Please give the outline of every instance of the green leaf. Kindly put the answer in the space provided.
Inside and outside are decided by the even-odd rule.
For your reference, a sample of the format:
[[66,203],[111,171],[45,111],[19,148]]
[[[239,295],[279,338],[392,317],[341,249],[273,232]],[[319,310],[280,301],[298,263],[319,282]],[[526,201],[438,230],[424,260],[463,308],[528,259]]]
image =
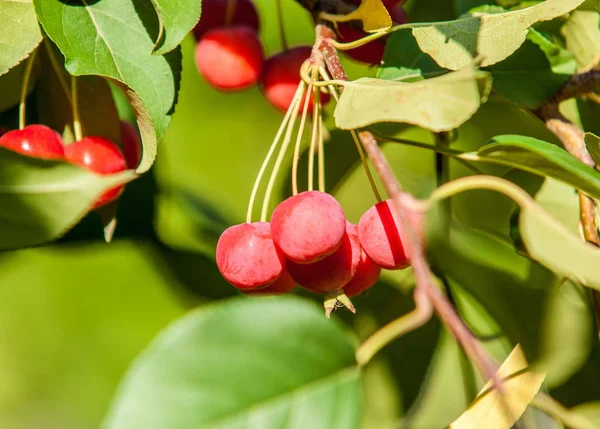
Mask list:
[[592,133],[589,132],[585,134],[585,141],[586,147],[590,155],[593,159],[596,164],[600,164],[600,137],[599,137]]
[[158,20],[154,9],[150,3],[130,0],[105,0],[83,5],[63,2],[59,0],[35,0],[37,15],[47,34],[61,50],[66,60],[65,67],[72,75],[99,75],[111,78],[125,85],[135,93],[136,101],[134,105],[137,113],[144,146],[143,157],[137,172],[144,172],[151,166],[155,156],[157,140],[161,139],[169,123],[176,101],[181,65],[181,51],[177,50],[163,56],[151,54],[159,29]]
[[160,31],[159,36],[154,47],[154,54],[161,55],[171,51],[179,45],[188,32],[192,30],[199,20],[201,11],[201,1],[197,0],[152,0],[156,9],[160,23]]
[[31,52],[37,47],[42,40],[42,35],[31,0],[0,0],[0,21],[2,24],[2,29],[0,32],[0,75],[4,74],[10,69],[15,66],[28,57]]
[[465,160],[487,162],[513,167],[543,176],[549,176],[566,183],[597,199],[600,199],[600,172],[582,163],[560,147],[531,137],[512,135],[504,135],[495,137],[478,151],[459,155],[457,156]]
[[465,69],[434,78],[412,83],[395,82],[370,78],[361,78],[346,85],[334,112],[336,124],[339,128],[346,129],[358,128],[378,122],[388,121],[410,123],[434,131],[446,131],[456,128],[470,118],[478,109],[482,99],[486,98],[489,91],[489,79],[487,74],[476,71],[472,66]]
[[576,64],[572,54],[566,50],[548,40],[540,33],[530,28],[525,42],[508,58],[486,69],[492,73],[494,90],[501,96],[530,109],[535,109],[557,92],[570,76],[576,72]]
[[382,64],[378,70],[376,78],[390,80],[416,81],[446,73],[448,71],[443,69],[427,54],[421,51],[410,29],[402,29],[391,34],[389,39],[386,43],[385,53]]
[[580,70],[595,66],[600,60],[600,15],[594,11],[575,10],[560,30],[565,40],[567,49],[572,52],[576,60]]
[[505,59],[518,49],[525,40],[530,26],[537,22],[550,20],[571,11],[581,4],[584,0],[547,0],[536,5],[523,9],[503,13],[464,18],[453,21],[440,22],[422,26],[414,27],[412,31],[422,51],[428,54],[442,67],[454,70],[461,68],[473,61],[474,57],[482,57],[482,66],[489,66]]
[[122,384],[115,403],[104,425],[106,429],[129,429],[133,427],[181,429],[248,428],[274,428],[297,425],[313,429],[345,429],[358,428],[361,414],[361,385],[354,357],[354,341],[337,323],[326,319],[318,308],[298,298],[251,298],[241,297],[202,308],[189,314],[164,331],[134,364]]
[[129,171],[114,175],[101,176],[73,165],[61,162],[41,160],[21,155],[7,149],[0,149],[0,250],[10,249],[41,244],[61,236],[85,215],[98,197],[105,191],[117,185],[132,180],[135,176],[133,172]]

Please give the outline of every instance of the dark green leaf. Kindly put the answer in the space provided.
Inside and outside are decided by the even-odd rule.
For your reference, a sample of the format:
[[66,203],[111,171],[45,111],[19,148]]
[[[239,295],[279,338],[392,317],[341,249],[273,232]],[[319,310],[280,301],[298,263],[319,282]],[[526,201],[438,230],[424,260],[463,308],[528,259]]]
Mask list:
[[242,297],[203,308],[181,319],[163,333],[134,364],[124,381],[104,427],[108,429],[129,429],[133,427],[181,429],[246,428],[276,428],[288,425],[299,425],[316,429],[345,429],[358,428],[360,420],[361,386],[354,356],[354,340],[335,322],[327,319],[315,306],[297,298],[250,298]]
[[187,33],[195,26],[199,19],[201,10],[201,0],[153,0],[159,18],[161,32],[154,48],[154,53],[161,55],[173,50],[179,45]]
[[65,67],[72,75],[102,75],[123,83],[135,93],[136,101],[133,105],[136,109],[144,146],[143,157],[138,172],[146,171],[151,165],[155,157],[157,140],[161,139],[168,125],[175,106],[181,66],[181,57],[179,49],[163,56],[150,54],[159,33],[158,17],[151,3],[138,0],[105,0],[83,5],[63,2],[59,0],[35,0],[37,15],[47,34],[61,50],[66,60]]
[[55,239],[63,234],[85,215],[102,192],[134,178],[133,172],[129,171],[115,175],[101,176],[67,163],[41,160],[24,156],[5,149],[0,149],[0,224],[0,250],[36,245]]
[[4,74],[11,68],[15,66],[28,57],[31,52],[37,47],[42,40],[42,35],[31,0],[0,0],[0,75]]

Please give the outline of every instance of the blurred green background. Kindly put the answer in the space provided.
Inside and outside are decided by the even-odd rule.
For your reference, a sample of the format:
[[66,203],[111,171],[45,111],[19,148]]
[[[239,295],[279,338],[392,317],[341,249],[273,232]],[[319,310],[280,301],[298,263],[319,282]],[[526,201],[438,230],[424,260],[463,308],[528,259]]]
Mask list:
[[[128,186],[118,208],[119,222],[112,244],[103,243],[101,221],[92,213],[60,241],[43,247],[0,254],[0,427],[4,429],[77,429],[98,427],[129,363],[162,328],[187,310],[212,300],[236,295],[236,291],[222,280],[212,260],[215,242],[223,228],[242,221],[256,174],[283,116],[263,98],[258,88],[231,94],[218,93],[200,78],[194,64],[194,40],[189,35],[183,45],[183,78],[176,112],[165,139],[160,145],[154,170]],[[408,415],[413,428],[441,428],[461,412],[477,392],[475,373],[454,341],[435,319],[390,346],[366,370],[367,407],[365,428],[393,428],[401,415]],[[328,190],[333,190],[353,223],[374,201],[349,134],[332,130],[331,106],[326,110],[331,139],[326,145]],[[358,315],[339,312],[333,317],[342,318],[363,339],[384,323],[411,309],[413,280],[409,270],[386,274],[371,292],[355,299]],[[458,130],[457,149],[474,150],[496,134],[522,134],[555,141],[538,119],[498,98],[491,98],[473,118]],[[435,186],[434,155],[429,151],[389,143],[383,148],[404,186],[418,197],[426,197]],[[453,207],[457,220],[474,227],[508,233],[508,217],[513,208],[502,196],[484,191],[458,197]],[[572,229],[576,229],[576,196],[571,189],[549,181],[537,200]],[[313,29],[309,15],[292,0],[283,1],[286,31],[290,46],[313,43]],[[591,363],[571,380],[571,390],[555,391],[568,405],[599,396],[594,389],[578,388],[583,385],[600,386],[598,369]],[[486,334],[496,334],[498,329],[484,308],[457,285],[455,299],[470,324]],[[268,55],[279,51],[280,45],[273,1],[260,0],[261,34]],[[423,0],[410,16],[414,20],[454,18],[454,10]],[[431,133],[412,127],[394,127],[386,130],[400,136],[432,144]],[[511,347],[503,336],[485,344],[497,358],[505,357]],[[585,308],[572,331],[588,340],[592,328]],[[289,193],[289,166],[280,175],[273,204]],[[374,74],[376,70],[344,60],[350,78]],[[451,161],[452,177],[468,174],[464,167]],[[506,174],[505,168],[483,166],[485,173]],[[570,302],[577,308],[581,299],[575,296]],[[131,114],[119,103],[123,118]],[[411,13],[413,2],[408,2],[407,9]],[[578,389],[578,397],[569,393]]]

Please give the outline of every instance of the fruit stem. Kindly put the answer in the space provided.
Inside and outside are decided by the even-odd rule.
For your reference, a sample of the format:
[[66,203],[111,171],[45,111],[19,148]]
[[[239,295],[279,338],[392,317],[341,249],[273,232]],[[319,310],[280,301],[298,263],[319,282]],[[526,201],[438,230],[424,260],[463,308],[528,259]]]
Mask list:
[[337,308],[341,307],[345,307],[354,314],[356,313],[356,310],[350,299],[346,296],[343,290],[337,290],[329,293],[325,295],[324,302],[325,314],[327,318],[330,318],[332,312]]
[[80,121],[78,101],[78,93],[77,78],[72,75],[71,78],[72,103],[73,117],[73,129],[74,133],[75,141],[80,141],[83,137],[82,127]]
[[225,18],[224,26],[229,26],[232,24],[237,5],[237,0],[228,0],[227,2]]
[[[266,156],[260,168],[254,183],[249,202],[247,212],[246,222],[251,223],[253,208],[257,193],[265,171],[272,156],[277,146],[282,134],[286,127],[292,115],[292,110],[288,109],[277,132]],[[295,93],[297,94],[300,89],[300,86]]]
[[[318,131],[318,119],[320,115],[320,102],[314,97],[318,97],[318,88],[313,88],[313,114],[312,118],[311,139],[309,151],[308,170],[308,190],[311,191],[314,189],[314,163],[315,153],[317,149]],[[309,98],[310,93],[307,93],[307,98]]]
[[45,38],[43,43],[45,47],[52,67],[66,96],[70,105],[72,103],[71,98],[71,93],[64,76],[63,70],[58,63],[54,52],[51,44],[48,39]]
[[[292,167],[292,191],[293,195],[298,195],[298,167],[300,152],[301,140],[303,136],[306,120],[310,98],[311,97],[305,97],[304,99],[302,116],[296,141],[294,151]],[[312,90],[313,80],[309,78],[309,83],[307,92],[308,94]],[[302,66],[301,69],[302,71],[309,64],[307,60]]]
[[26,101],[30,78],[35,60],[37,53],[37,48],[31,54],[26,64],[24,72],[23,80],[20,97],[19,114],[19,129],[25,128],[26,124]]
[[270,200],[275,183],[277,177],[287,149],[291,140],[291,135],[295,127],[295,123],[297,119],[302,98],[306,85],[305,81],[301,81],[292,100],[288,108],[288,112],[292,111],[292,116],[287,128],[279,153],[269,179],[263,202],[261,214],[261,221],[265,222],[267,219],[267,214]]
[[289,47],[288,46],[287,39],[285,33],[285,26],[283,16],[283,11],[282,0],[276,0],[277,15],[280,38],[282,49],[284,51],[288,51]]
[[[318,169],[319,187],[319,191],[324,192],[326,191],[325,178],[325,156],[324,147],[323,128],[323,124],[322,115],[319,115],[318,120],[318,133],[319,137],[318,144]],[[314,97],[319,97],[319,106],[320,104],[320,94],[317,92]]]

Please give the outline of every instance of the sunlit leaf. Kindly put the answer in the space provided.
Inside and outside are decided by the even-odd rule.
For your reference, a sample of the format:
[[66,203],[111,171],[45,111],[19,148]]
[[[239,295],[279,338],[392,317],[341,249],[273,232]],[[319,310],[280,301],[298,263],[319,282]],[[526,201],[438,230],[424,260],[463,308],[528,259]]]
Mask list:
[[487,97],[490,82],[487,74],[476,71],[472,66],[465,69],[439,77],[411,83],[398,82],[369,78],[361,78],[346,85],[334,112],[337,127],[344,129],[354,129],[378,122],[388,121],[410,123],[434,131],[446,131],[456,128],[470,118],[478,109],[482,100]]
[[486,384],[472,405],[457,419],[450,425],[450,429],[510,429],[524,412],[541,387],[545,377],[545,373],[537,373],[528,370],[528,364],[518,344],[501,366],[497,373],[498,377],[503,380],[504,395],[502,397],[497,390],[493,389],[490,382]]
[[0,75],[4,74],[11,68],[15,66],[28,57],[31,52],[37,47],[42,40],[42,34],[38,23],[33,5],[32,0],[0,0]]
[[600,137],[592,133],[589,132],[585,134],[585,142],[587,150],[594,161],[598,165],[600,165]]
[[585,0],[547,0],[538,4],[522,9],[503,13],[464,18],[453,21],[434,23],[413,28],[413,33],[422,51],[434,58],[439,65],[445,68],[456,70],[468,64],[476,57],[482,57],[482,66],[492,65],[506,58],[519,48],[526,38],[529,27],[537,22],[550,20],[571,11]]
[[573,12],[561,29],[561,32],[565,39],[567,49],[572,52],[576,59],[580,70],[596,65],[600,60],[600,15],[594,11],[577,10]]
[[156,42],[154,49],[154,54],[161,55],[173,50],[179,45],[187,33],[195,26],[199,19],[201,10],[201,0],[153,0],[159,18],[161,30],[159,34],[159,38]]
[[143,427],[148,429],[227,428],[275,428],[293,424],[318,429],[345,429],[358,428],[360,421],[361,387],[354,355],[354,341],[338,323],[326,319],[318,307],[299,298],[239,298],[202,308],[189,314],[164,331],[134,364],[125,379],[104,427],[108,429]]
[[374,32],[384,30],[392,26],[392,21],[388,12],[382,0],[361,0],[359,7],[350,13],[341,17],[336,17],[336,22],[345,22],[355,20],[360,20],[362,23],[363,30],[367,32]]

